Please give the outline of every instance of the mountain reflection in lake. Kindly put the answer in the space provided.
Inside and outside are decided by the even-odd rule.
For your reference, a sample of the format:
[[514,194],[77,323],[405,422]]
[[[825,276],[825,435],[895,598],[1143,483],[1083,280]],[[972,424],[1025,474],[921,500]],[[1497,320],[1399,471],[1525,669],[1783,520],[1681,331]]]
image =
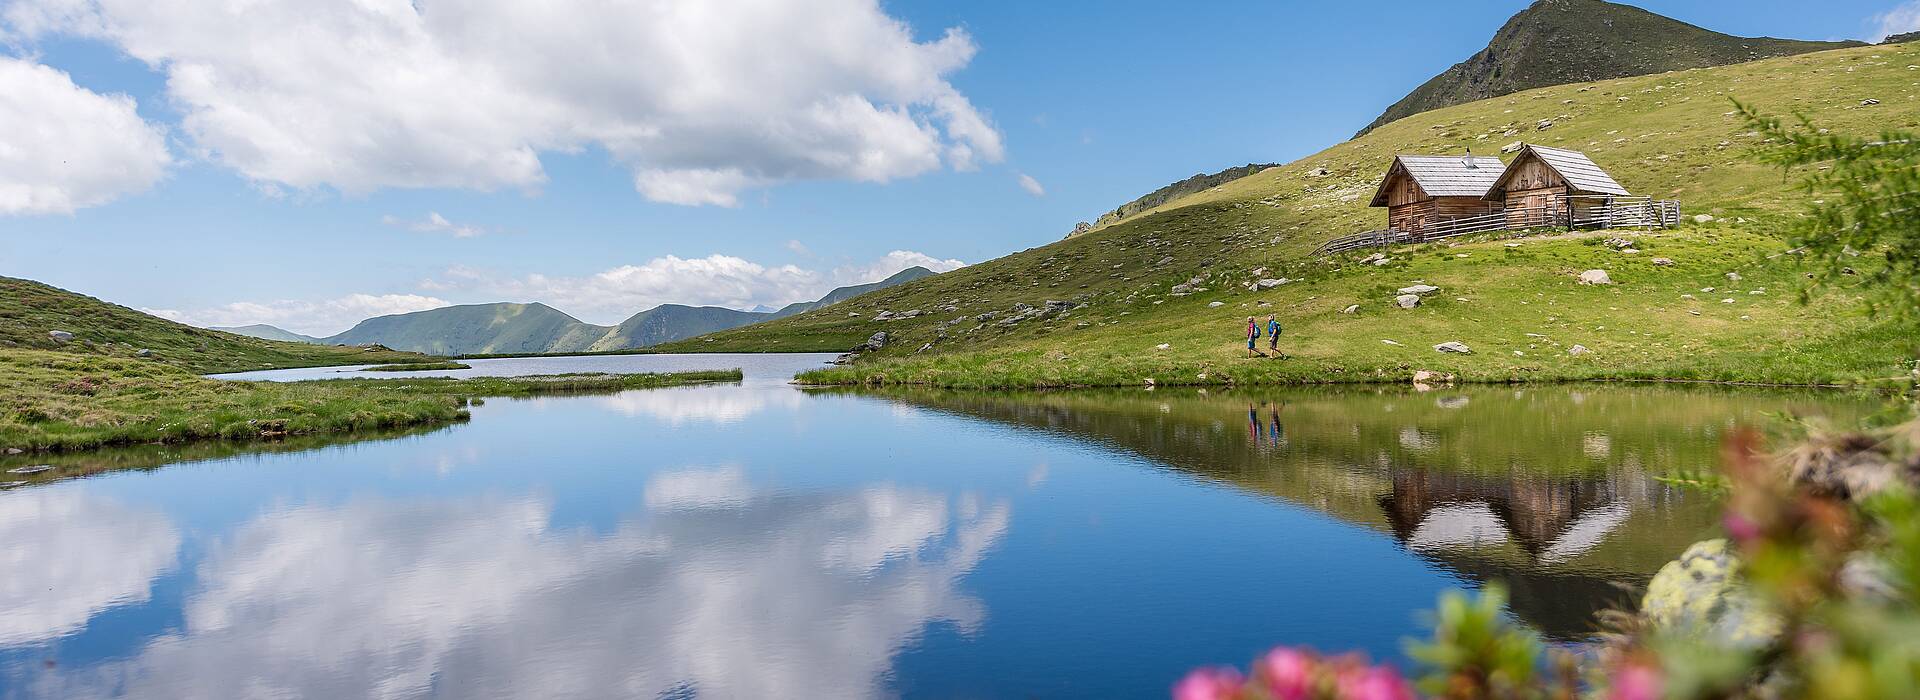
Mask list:
[[1505,580],[1520,618],[1563,641],[1585,636],[1592,611],[1614,599],[1612,581],[1639,582],[1715,523],[1711,498],[1652,480],[1669,469],[1710,467],[1725,430],[1766,413],[1808,409],[1850,415],[1863,407],[1838,396],[1649,388],[1378,389],[997,394],[923,391],[804,391],[773,381],[793,368],[775,363],[741,385],[487,403],[467,426],[292,452],[177,454],[186,464],[42,483],[0,494],[0,697],[582,697],[1153,696],[1194,664],[1243,661],[1273,643],[1303,643],[1394,658],[1439,590]]

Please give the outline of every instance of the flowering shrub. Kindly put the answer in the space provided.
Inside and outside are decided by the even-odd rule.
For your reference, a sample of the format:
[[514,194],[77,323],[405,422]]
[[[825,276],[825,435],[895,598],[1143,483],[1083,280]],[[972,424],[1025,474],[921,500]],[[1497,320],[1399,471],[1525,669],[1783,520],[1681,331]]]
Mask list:
[[[1698,543],[1656,575],[1639,612],[1611,611],[1601,616],[1599,641],[1583,656],[1548,650],[1538,637],[1505,614],[1505,593],[1493,584],[1476,596],[1449,591],[1432,617],[1433,638],[1409,645],[1409,654],[1422,668],[1419,689],[1433,698],[1553,699],[1587,697],[1629,700],[1735,698],[1838,698],[1868,700],[1920,699],[1920,495],[1920,418],[1901,426],[1841,435],[1811,435],[1777,460],[1764,454],[1754,433],[1737,434],[1727,443],[1726,539]],[[1248,675],[1227,667],[1196,670],[1174,687],[1175,700],[1398,700],[1415,697],[1413,689],[1392,666],[1372,665],[1360,655],[1326,657],[1298,648],[1278,648],[1257,661]]]
[[1197,669],[1175,685],[1174,700],[1411,700],[1416,697],[1412,688],[1392,666],[1371,665],[1363,655],[1349,654],[1336,657],[1323,657],[1308,649],[1283,646],[1273,650],[1256,662],[1250,677],[1230,667]]

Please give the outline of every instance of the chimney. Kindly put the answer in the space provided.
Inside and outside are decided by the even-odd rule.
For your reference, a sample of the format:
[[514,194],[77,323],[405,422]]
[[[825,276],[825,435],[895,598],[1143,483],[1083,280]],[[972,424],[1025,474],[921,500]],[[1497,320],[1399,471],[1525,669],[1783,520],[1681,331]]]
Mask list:
[[1467,148],[1465,157],[1463,158],[1465,168],[1470,169],[1477,169],[1478,167],[1474,159],[1470,148]]

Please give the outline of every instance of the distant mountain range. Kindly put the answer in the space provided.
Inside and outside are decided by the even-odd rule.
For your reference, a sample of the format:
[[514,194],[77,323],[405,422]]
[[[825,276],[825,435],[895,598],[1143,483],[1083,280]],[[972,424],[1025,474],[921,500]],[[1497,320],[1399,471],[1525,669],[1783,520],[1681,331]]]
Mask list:
[[320,344],[323,341],[319,338],[296,333],[266,324],[254,324],[245,326],[231,327],[209,326],[208,330],[220,331],[259,339]]
[[1725,65],[1865,44],[1855,41],[1819,41],[1738,37],[1709,30],[1634,7],[1600,0],[1539,0],[1507,21],[1484,49],[1427,81],[1390,107],[1357,134],[1356,138],[1384,124],[1422,112],[1541,87]]
[[390,348],[438,355],[591,352],[641,348],[812,311],[862,294],[937,274],[924,267],[914,266],[876,283],[841,287],[813,302],[797,302],[774,311],[743,311],[720,307],[694,307],[670,303],[645,310],[612,327],[586,323],[542,303],[495,303],[450,306],[424,311],[370,318],[337,335],[317,339],[264,324],[212,329],[259,338],[333,345],[380,345]]

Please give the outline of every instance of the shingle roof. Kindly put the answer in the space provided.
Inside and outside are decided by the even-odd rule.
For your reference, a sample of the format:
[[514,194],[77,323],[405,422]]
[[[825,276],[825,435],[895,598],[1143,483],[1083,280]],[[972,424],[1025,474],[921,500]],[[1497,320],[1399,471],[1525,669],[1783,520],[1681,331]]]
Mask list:
[[1395,159],[1395,165],[1384,179],[1370,206],[1386,206],[1386,187],[1396,170],[1404,171],[1430,197],[1448,197],[1455,196],[1478,197],[1485,195],[1492,184],[1499,179],[1505,167],[1499,158],[1488,156],[1473,157],[1470,165],[1466,156],[1444,156],[1398,155]]
[[[1527,144],[1514,159],[1517,164],[1529,151],[1566,179],[1572,189],[1582,192],[1628,196],[1628,191],[1583,153],[1571,150]],[[1504,177],[1486,192],[1490,197],[1504,192],[1496,192],[1496,188],[1503,189]]]

